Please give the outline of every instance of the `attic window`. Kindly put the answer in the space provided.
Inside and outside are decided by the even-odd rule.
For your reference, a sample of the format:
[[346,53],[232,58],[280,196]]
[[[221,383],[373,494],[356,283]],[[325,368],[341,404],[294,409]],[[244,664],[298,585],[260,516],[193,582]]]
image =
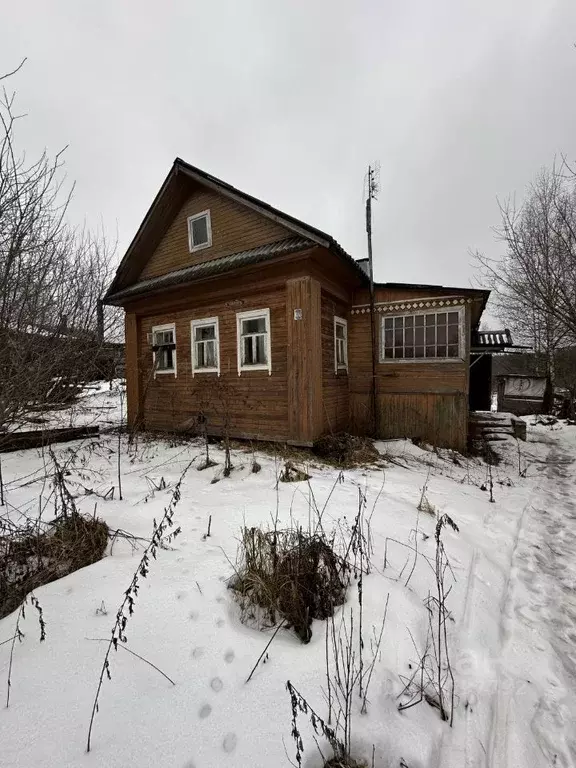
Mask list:
[[189,217],[188,220],[188,227],[189,249],[191,253],[212,246],[212,237],[210,211],[207,210]]

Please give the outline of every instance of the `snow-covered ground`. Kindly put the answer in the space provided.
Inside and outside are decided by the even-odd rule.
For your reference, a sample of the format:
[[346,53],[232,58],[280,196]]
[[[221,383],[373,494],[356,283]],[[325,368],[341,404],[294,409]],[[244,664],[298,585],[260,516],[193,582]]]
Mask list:
[[[389,594],[387,620],[369,691],[367,714],[361,714],[359,699],[353,713],[352,740],[356,756],[376,765],[382,768],[519,768],[576,767],[576,524],[575,493],[576,426],[530,427],[528,443],[502,442],[505,462],[494,469],[494,504],[489,501],[487,466],[479,461],[426,450],[404,441],[381,443],[385,467],[344,471],[310,465],[311,483],[276,484],[279,466],[273,457],[256,455],[262,471],[251,473],[252,454],[234,450],[232,476],[222,477],[222,452],[212,449],[219,466],[199,472],[194,463],[185,476],[174,522],[183,529],[170,548],[160,550],[141,586],[127,630],[128,647],[165,671],[175,686],[142,661],[122,651],[111,654],[111,681],[104,681],[89,754],[85,753],[89,720],[106,645],[119,606],[142,554],[120,538],[104,560],[36,591],[46,622],[46,640],[41,644],[35,610],[29,609],[21,626],[26,637],[14,647],[10,708],[0,711],[0,767],[67,768],[74,766],[161,768],[270,768],[295,762],[288,680],[305,696],[319,715],[326,717],[324,622],[314,621],[312,641],[304,646],[290,631],[280,630],[249,683],[245,681],[272,634],[244,626],[226,581],[232,574],[241,526],[269,525],[277,509],[281,523],[300,522],[306,529],[314,506],[325,507],[324,528],[347,529],[357,512],[359,489],[366,495],[374,547],[371,572],[363,583],[366,656],[370,657],[370,637],[379,631]],[[83,445],[67,479],[84,511],[96,511],[112,527],[149,539],[185,466],[202,452],[201,444],[147,440],[131,447],[121,441],[122,501],[117,498],[117,436],[107,435]],[[448,639],[455,679],[455,716],[452,728],[425,702],[399,713],[398,697],[426,641],[428,614],[423,601],[434,591],[435,516],[416,511],[425,482],[429,504],[458,523],[459,533],[447,528],[442,535],[451,566]],[[39,499],[49,499],[49,460],[36,450],[2,455],[2,468],[9,516],[38,515]],[[303,768],[319,768],[323,763],[302,715]],[[6,688],[11,643],[0,644],[0,691]],[[14,635],[15,613],[0,621],[0,643]],[[351,585],[343,612],[357,610],[357,588]],[[68,458],[80,443],[56,446],[58,455]],[[112,485],[116,487],[113,501],[100,498]],[[402,545],[418,542],[418,556]],[[204,538],[211,515],[211,536]],[[101,392],[104,404],[114,400]]]
[[123,380],[117,379],[110,382],[102,381],[89,384],[84,387],[73,404],[65,407],[39,411],[35,415],[24,418],[7,431],[11,432],[34,430],[46,430],[60,428],[92,426],[99,425],[101,430],[105,430],[118,424],[126,418],[125,386]]

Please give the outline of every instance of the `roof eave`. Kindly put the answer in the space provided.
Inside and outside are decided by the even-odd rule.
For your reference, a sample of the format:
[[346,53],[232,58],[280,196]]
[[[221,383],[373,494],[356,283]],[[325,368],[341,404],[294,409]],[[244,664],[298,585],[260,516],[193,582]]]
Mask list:
[[251,251],[240,252],[195,265],[137,283],[107,296],[104,303],[115,306],[122,306],[133,299],[138,299],[188,285],[192,285],[207,280],[221,277],[226,278],[244,268],[265,263],[275,264],[287,257],[297,257],[304,254],[316,244],[311,240],[304,238],[293,238],[288,240],[257,247]]

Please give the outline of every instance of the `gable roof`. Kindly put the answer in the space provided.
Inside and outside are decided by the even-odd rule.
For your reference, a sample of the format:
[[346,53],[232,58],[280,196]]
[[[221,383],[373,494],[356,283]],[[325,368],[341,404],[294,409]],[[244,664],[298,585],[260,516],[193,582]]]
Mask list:
[[[152,236],[153,231],[161,228],[175,215],[176,207],[185,202],[177,195],[177,188],[180,177],[186,177],[238,203],[251,209],[283,226],[295,235],[308,241],[313,245],[320,245],[332,251],[352,267],[363,283],[367,280],[366,274],[353,258],[328,234],[278,209],[187,163],[180,158],[176,158],[170,171],[167,176],[120,263],[113,281],[104,297],[104,302],[113,302],[126,292],[130,286],[137,284],[129,278],[135,274],[130,268],[142,253],[142,247],[148,237]],[[231,269],[236,266],[232,260],[228,265]],[[186,279],[194,279],[192,272]]]

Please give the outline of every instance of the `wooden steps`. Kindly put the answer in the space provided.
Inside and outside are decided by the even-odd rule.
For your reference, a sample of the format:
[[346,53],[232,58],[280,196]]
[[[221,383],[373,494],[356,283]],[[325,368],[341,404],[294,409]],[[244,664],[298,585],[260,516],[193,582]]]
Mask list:
[[509,436],[526,441],[526,423],[522,420],[511,414],[503,413],[479,412],[471,412],[469,419],[469,440],[474,441],[480,440],[495,441],[501,441],[506,440]]

